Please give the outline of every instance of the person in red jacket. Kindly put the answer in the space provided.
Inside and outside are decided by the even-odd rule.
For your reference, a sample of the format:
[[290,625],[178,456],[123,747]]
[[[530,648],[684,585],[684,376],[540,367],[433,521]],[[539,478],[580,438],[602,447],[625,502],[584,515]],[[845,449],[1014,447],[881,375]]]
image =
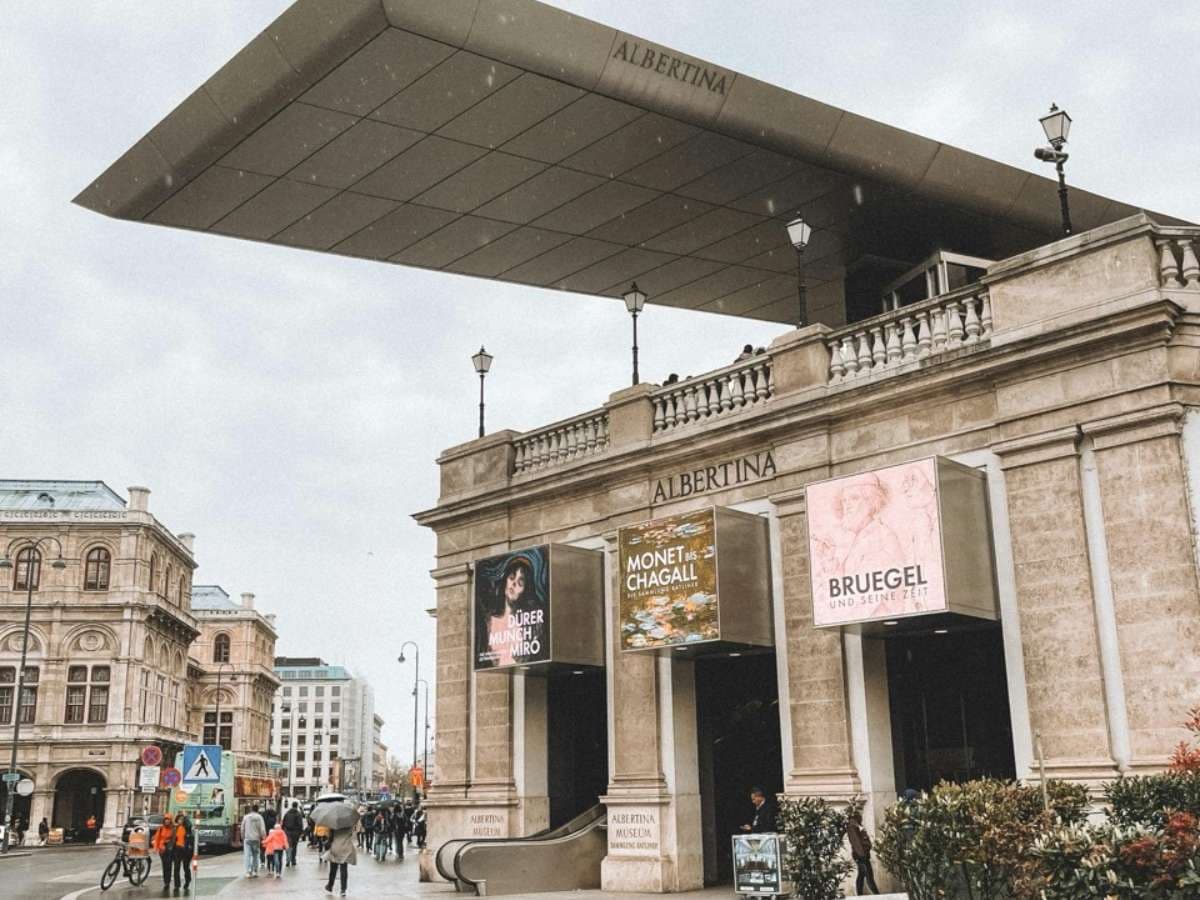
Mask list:
[[283,827],[283,823],[277,821],[273,828],[269,831],[263,842],[262,847],[267,856],[268,862],[268,873],[273,872],[276,879],[281,878],[284,858],[284,852],[289,848],[289,841]]

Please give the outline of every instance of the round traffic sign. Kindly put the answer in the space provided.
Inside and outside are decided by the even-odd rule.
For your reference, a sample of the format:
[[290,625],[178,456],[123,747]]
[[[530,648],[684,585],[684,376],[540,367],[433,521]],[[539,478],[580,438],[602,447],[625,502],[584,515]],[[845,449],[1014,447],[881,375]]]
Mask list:
[[23,797],[30,796],[34,791],[34,782],[30,779],[24,778],[17,783],[16,790],[17,794]]
[[167,787],[175,787],[179,785],[181,781],[181,774],[179,770],[173,767],[163,769],[161,776],[161,782]]
[[187,803],[190,793],[182,790],[179,790],[175,792],[174,798],[177,804],[183,805]]
[[144,766],[159,766],[162,760],[162,753],[161,748],[156,745],[151,745],[144,748],[141,754],[141,761]]

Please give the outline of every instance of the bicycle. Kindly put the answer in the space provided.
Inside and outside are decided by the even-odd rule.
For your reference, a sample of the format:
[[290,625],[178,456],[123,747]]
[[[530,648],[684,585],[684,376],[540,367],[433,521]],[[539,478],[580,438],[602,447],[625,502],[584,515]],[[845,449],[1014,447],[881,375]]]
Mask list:
[[100,885],[102,891],[107,891],[123,872],[133,886],[139,886],[145,882],[149,875],[152,867],[150,858],[144,856],[132,857],[128,854],[128,845],[118,842],[116,854],[104,871],[101,878]]

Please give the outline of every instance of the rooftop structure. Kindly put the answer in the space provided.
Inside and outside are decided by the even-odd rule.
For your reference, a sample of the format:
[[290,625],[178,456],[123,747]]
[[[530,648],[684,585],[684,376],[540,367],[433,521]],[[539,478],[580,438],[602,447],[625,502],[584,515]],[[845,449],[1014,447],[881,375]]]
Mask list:
[[125,501],[102,481],[38,480],[0,479],[0,509],[13,510],[125,510]]

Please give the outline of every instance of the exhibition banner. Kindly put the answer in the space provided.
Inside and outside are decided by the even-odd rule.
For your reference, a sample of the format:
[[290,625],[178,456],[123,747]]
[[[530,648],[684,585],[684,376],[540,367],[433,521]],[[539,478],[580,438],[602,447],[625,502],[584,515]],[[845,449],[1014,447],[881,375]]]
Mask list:
[[930,458],[810,485],[806,488],[814,626],[844,625],[948,610],[943,559],[943,533],[937,460]]
[[717,584],[716,535],[716,516],[712,508],[659,519],[620,529],[619,541],[620,588],[619,595],[621,649],[649,649],[716,640],[721,638]]
[[790,892],[790,886],[785,885],[784,870],[785,847],[783,839],[778,834],[745,834],[733,836],[734,887],[736,893],[756,895],[784,895]]
[[550,661],[550,547],[543,545],[486,558],[475,563],[474,598],[475,670],[504,668]]

